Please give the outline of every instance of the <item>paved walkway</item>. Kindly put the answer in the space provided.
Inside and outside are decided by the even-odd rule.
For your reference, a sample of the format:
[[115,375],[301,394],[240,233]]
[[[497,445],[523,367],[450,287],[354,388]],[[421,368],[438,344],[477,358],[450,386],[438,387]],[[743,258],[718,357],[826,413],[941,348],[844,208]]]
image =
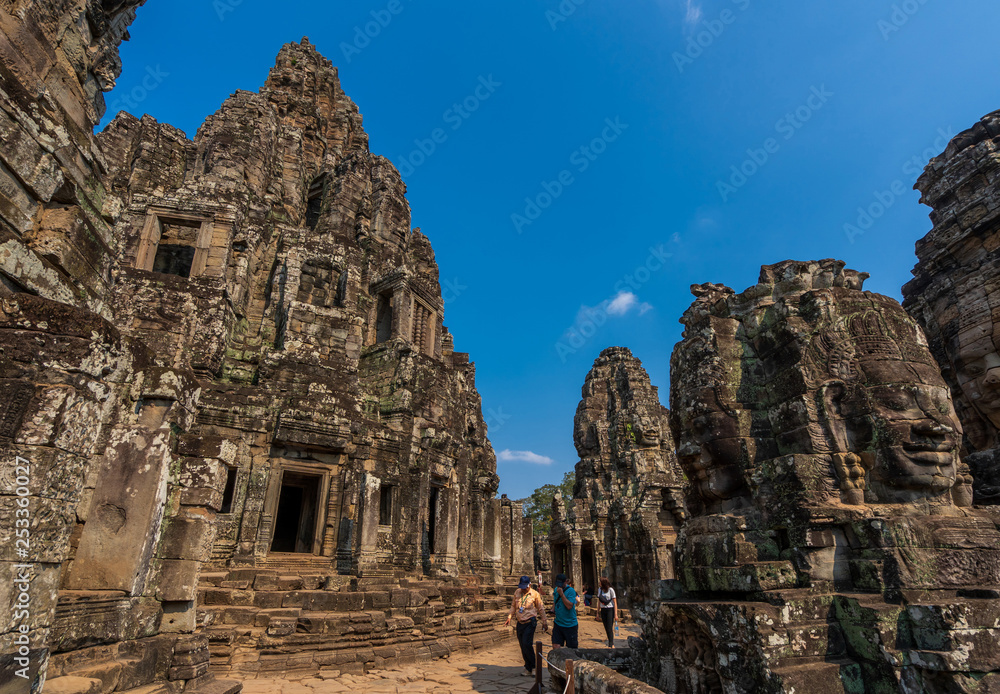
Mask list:
[[[453,692],[504,693],[527,692],[534,681],[523,674],[523,667],[517,643],[513,636],[496,647],[469,654],[459,654],[398,669],[373,671],[365,675],[346,675],[334,674],[309,677],[294,681],[269,679],[247,680],[244,684],[244,694],[339,694],[343,693],[404,694],[449,694]],[[591,618],[580,622],[580,646],[584,648],[605,648],[603,625]],[[639,635],[636,627],[620,627],[619,641],[625,646],[629,635]],[[544,653],[550,649],[550,634],[542,634],[539,627],[535,638],[546,644]],[[549,677],[545,672],[543,682],[548,683]]]

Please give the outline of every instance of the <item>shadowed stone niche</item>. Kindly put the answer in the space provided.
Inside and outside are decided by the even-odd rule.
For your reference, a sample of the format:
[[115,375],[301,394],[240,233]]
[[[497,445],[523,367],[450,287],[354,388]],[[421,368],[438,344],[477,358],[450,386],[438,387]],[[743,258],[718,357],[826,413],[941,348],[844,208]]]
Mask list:
[[1000,112],[994,112],[952,140],[944,153],[932,160],[915,186],[923,193],[921,201],[933,208],[931,216],[935,228],[916,244],[918,262],[913,271],[914,279],[903,288],[904,306],[925,330],[930,346],[953,393],[956,409],[965,431],[965,442],[977,505],[1000,505],[1000,319],[1000,200],[996,180],[1000,170]]
[[919,328],[893,299],[862,290],[867,275],[846,269],[840,260],[765,265],[757,285],[739,294],[718,284],[693,287],[696,299],[682,319],[686,331],[672,358],[671,414],[682,467],[691,481],[689,507],[693,513],[678,537],[678,582],[644,621],[648,651],[645,679],[678,692],[980,692],[1000,686],[1000,652],[995,614],[1000,580],[1000,534],[991,518],[972,510],[969,472],[959,460],[962,431],[946,384]]

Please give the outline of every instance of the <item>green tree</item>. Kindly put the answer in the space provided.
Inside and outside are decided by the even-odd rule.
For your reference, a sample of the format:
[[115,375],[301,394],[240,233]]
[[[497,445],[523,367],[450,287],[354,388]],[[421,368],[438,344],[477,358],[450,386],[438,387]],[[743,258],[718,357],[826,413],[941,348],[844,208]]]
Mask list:
[[565,474],[560,485],[547,484],[535,490],[530,497],[521,500],[524,506],[525,516],[532,519],[534,535],[545,535],[550,532],[552,517],[552,501],[557,491],[561,492],[563,499],[567,500],[572,498],[575,481],[575,472],[571,471]]

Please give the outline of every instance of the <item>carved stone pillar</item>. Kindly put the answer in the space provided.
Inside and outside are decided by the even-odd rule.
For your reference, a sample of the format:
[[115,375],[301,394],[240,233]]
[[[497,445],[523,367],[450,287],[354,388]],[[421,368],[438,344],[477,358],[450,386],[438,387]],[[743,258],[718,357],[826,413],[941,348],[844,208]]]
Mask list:
[[570,563],[569,572],[565,572],[573,580],[574,588],[579,593],[583,588],[582,582],[583,578],[582,563],[582,542],[579,538],[574,538],[571,543],[570,550]]
[[457,545],[458,537],[459,491],[456,487],[440,488],[437,507],[436,530],[435,544],[432,562],[435,574],[457,575]]
[[366,473],[363,477],[360,493],[361,497],[361,507],[359,535],[359,550],[356,562],[358,575],[376,570],[377,562],[378,526],[381,482],[379,478]]
[[492,581],[498,581],[501,577],[500,569],[502,556],[501,541],[501,516],[502,510],[501,501],[497,499],[487,499],[485,503],[485,512],[483,534],[483,560],[484,572]]

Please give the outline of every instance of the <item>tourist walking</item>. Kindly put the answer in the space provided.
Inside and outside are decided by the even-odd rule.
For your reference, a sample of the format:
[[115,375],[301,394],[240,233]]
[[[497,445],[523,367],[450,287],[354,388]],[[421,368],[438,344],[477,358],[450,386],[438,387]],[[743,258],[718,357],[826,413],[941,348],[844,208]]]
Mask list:
[[531,588],[531,579],[527,576],[521,576],[518,587],[514,595],[511,609],[504,626],[508,626],[513,616],[517,618],[516,633],[524,662],[525,674],[532,675],[536,665],[536,661],[533,643],[537,622],[541,620],[543,633],[548,631],[547,619],[542,598],[540,593]]
[[606,632],[608,647],[615,648],[614,643],[614,627],[618,620],[618,612],[617,597],[615,591],[611,586],[610,581],[607,577],[600,578],[600,587],[597,594],[597,597],[600,604],[600,615]]
[[570,579],[565,574],[559,574],[556,578],[556,585],[553,595],[555,606],[555,615],[552,633],[552,643],[554,648],[565,647],[578,649],[578,629],[577,606],[579,599]]

